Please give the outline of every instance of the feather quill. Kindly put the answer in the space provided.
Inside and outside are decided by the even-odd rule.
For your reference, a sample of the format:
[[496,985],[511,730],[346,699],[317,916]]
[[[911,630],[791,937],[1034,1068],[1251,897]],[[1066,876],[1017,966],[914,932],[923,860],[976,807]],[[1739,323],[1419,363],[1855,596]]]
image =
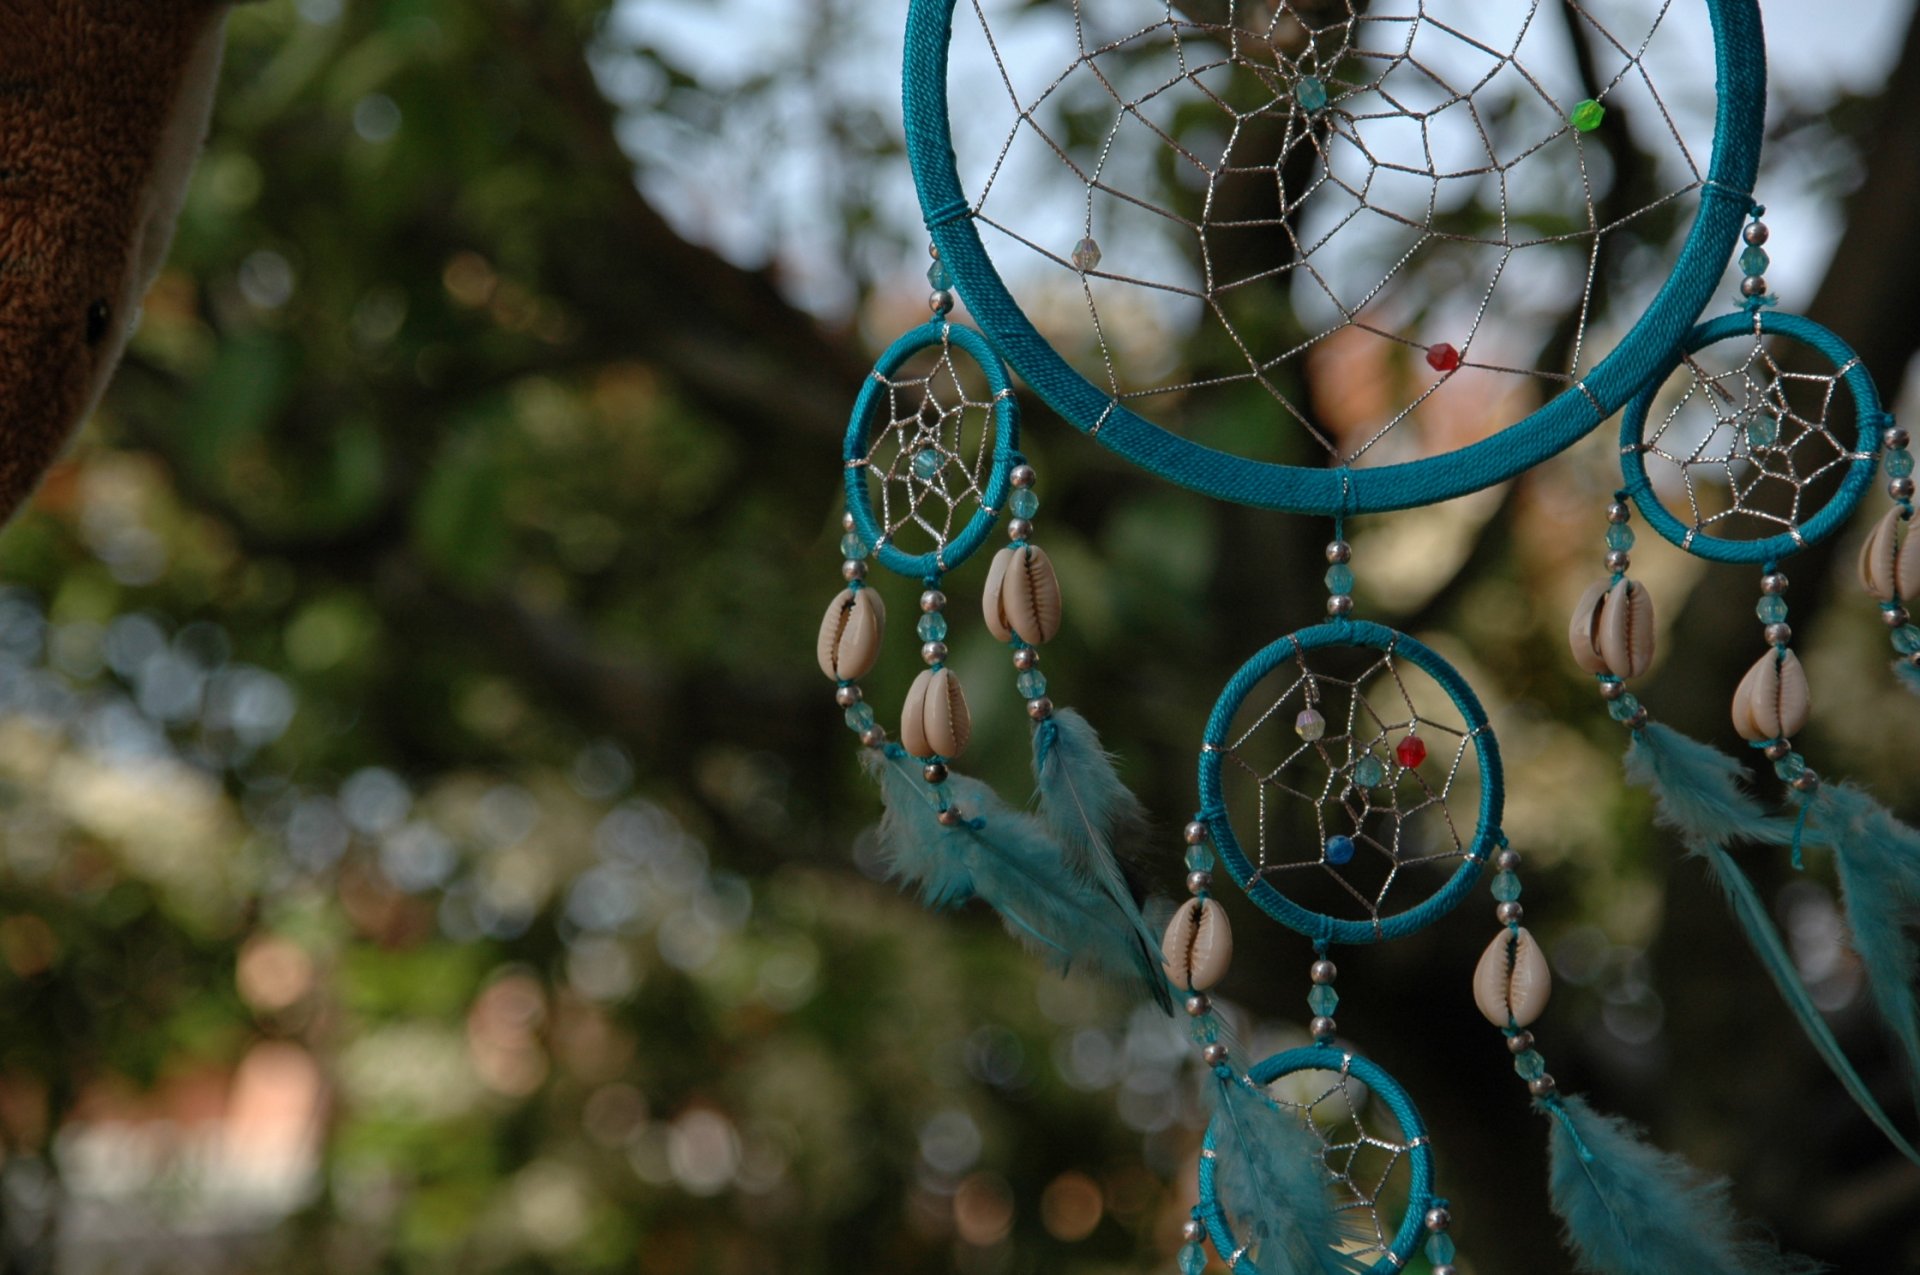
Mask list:
[[1141,910],[1146,894],[1121,858],[1121,848],[1144,841],[1147,819],[1143,806],[1117,775],[1113,756],[1103,747],[1093,727],[1075,710],[1062,708],[1037,725],[1034,734],[1034,763],[1040,816],[1061,845],[1068,868],[1083,881],[1097,887],[1130,925],[1143,982],[1155,989],[1155,999],[1164,1011],[1172,1012],[1171,986],[1160,974],[1160,947]]
[[1565,1097],[1554,1101],[1550,1154],[1549,1195],[1582,1275],[1810,1275],[1825,1268],[1805,1258],[1781,1253],[1770,1241],[1753,1233],[1731,1208],[1726,1180],[1701,1173],[1680,1157],[1653,1147],[1633,1125],[1595,1112],[1579,1097]]
[[1225,1064],[1214,1071],[1212,1091],[1217,1138],[1217,1193],[1236,1235],[1249,1247],[1262,1275],[1355,1275],[1365,1268],[1342,1252],[1342,1240],[1351,1236],[1333,1208],[1322,1145],[1301,1116],[1282,1109]]

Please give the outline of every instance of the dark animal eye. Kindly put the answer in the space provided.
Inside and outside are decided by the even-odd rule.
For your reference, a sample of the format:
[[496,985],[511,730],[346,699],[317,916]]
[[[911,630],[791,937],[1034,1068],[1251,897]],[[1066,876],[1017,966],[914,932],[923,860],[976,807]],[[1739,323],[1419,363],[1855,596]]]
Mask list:
[[97,300],[89,306],[86,315],[85,339],[89,346],[98,346],[108,333],[111,317],[110,308],[105,300]]

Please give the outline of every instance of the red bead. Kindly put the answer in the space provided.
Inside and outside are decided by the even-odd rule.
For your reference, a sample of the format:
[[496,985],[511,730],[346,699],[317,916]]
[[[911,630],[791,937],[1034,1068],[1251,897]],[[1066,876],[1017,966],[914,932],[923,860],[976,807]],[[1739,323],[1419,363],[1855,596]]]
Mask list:
[[1461,358],[1459,351],[1449,343],[1442,342],[1429,347],[1425,356],[1427,362],[1434,370],[1444,373],[1453,371],[1460,366]]
[[1395,750],[1396,757],[1402,767],[1409,769],[1416,768],[1426,760],[1428,753],[1427,747],[1417,735],[1408,735],[1400,741]]

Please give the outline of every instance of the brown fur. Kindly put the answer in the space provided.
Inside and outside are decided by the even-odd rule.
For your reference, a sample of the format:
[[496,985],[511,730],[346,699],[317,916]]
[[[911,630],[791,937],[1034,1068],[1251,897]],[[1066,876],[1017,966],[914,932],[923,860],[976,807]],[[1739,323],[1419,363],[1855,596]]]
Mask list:
[[153,186],[167,132],[192,62],[225,10],[213,0],[0,0],[0,521],[11,514],[37,482],[94,402],[118,358],[135,309],[173,227],[170,213],[155,217]]

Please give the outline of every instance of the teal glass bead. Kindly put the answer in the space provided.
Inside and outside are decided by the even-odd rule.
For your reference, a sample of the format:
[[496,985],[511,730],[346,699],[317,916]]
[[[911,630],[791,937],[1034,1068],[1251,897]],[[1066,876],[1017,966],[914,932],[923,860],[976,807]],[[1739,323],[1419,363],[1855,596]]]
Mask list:
[[1915,471],[1916,462],[1912,452],[1906,449],[1890,450],[1885,459],[1885,469],[1889,477],[1896,478],[1912,476]]
[[1212,851],[1204,845],[1193,845],[1186,850],[1184,861],[1189,872],[1212,871],[1214,861]]
[[930,265],[926,276],[929,284],[935,291],[942,291],[950,289],[953,283],[951,275],[948,269],[942,261],[937,259]]
[[1016,689],[1023,698],[1030,700],[1040,698],[1046,694],[1048,683],[1044,674],[1039,669],[1028,669],[1019,673],[1016,679]]
[[943,462],[941,455],[936,449],[930,447],[923,449],[916,453],[911,462],[914,475],[923,481],[930,481],[940,472]]
[[1608,549],[1623,551],[1629,550],[1635,545],[1636,537],[1631,527],[1625,524],[1614,524],[1609,526],[1605,538]]
[[1301,108],[1309,112],[1318,112],[1326,107],[1329,99],[1327,89],[1322,81],[1314,77],[1304,77],[1295,85],[1294,96]]
[[1786,600],[1778,595],[1766,595],[1761,598],[1755,607],[1755,615],[1765,624],[1781,623],[1786,620],[1789,610]]
[[1806,771],[1807,765],[1804,758],[1796,752],[1791,752],[1774,763],[1774,769],[1777,776],[1784,781],[1790,782]]
[[1354,573],[1350,565],[1340,563],[1329,567],[1324,578],[1325,585],[1329,592],[1336,595],[1346,595],[1352,592],[1354,584]]
[[1309,1007],[1315,1015],[1324,1017],[1333,1015],[1338,1006],[1339,998],[1334,988],[1328,985],[1316,985],[1311,990],[1307,998]]
[[1446,1233],[1433,1233],[1425,1245],[1425,1254],[1429,1262],[1436,1266],[1452,1263],[1456,1254],[1456,1244]]
[[1770,264],[1769,256],[1763,249],[1756,245],[1747,247],[1739,256],[1739,265],[1744,275],[1751,276],[1763,275]]
[[926,642],[944,641],[948,635],[949,627],[946,617],[941,612],[929,612],[921,615],[916,626],[916,631],[921,641]]
[[1371,788],[1383,782],[1385,775],[1384,765],[1370,754],[1359,759],[1355,764],[1352,772],[1354,781],[1358,786]]
[[1632,693],[1625,693],[1608,704],[1608,715],[1615,721],[1624,722],[1633,717],[1640,707],[1640,703]]
[[876,718],[873,709],[863,701],[846,708],[844,715],[844,719],[848,727],[857,733],[864,733],[875,725]]
[[1029,488],[1019,488],[1014,490],[1009,500],[1008,507],[1013,516],[1025,519],[1032,519],[1040,508],[1040,500],[1036,492]]
[[842,537],[839,543],[839,549],[844,559],[861,559],[866,557],[870,551],[869,547],[860,535],[856,532],[848,531]]
[[1491,893],[1498,902],[1515,902],[1522,896],[1522,885],[1517,875],[1510,871],[1503,870],[1496,874],[1491,883]]
[[1215,1043],[1218,1039],[1220,1034],[1220,1024],[1213,1013],[1209,1012],[1194,1021],[1191,1029],[1194,1038],[1203,1044]]
[[1771,446],[1779,439],[1779,421],[1771,415],[1761,415],[1748,422],[1746,430],[1750,445],[1761,447]]
[[1536,1079],[1545,1073],[1546,1067],[1545,1059],[1538,1051],[1529,1049],[1516,1056],[1513,1064],[1515,1072],[1522,1078],[1528,1080]]
[[1181,1275],[1202,1275],[1207,1263],[1206,1250],[1198,1243],[1187,1243],[1178,1251],[1178,1267]]
[[1912,655],[1920,652],[1920,627],[1908,624],[1894,630],[1891,635],[1892,646],[1900,655]]

